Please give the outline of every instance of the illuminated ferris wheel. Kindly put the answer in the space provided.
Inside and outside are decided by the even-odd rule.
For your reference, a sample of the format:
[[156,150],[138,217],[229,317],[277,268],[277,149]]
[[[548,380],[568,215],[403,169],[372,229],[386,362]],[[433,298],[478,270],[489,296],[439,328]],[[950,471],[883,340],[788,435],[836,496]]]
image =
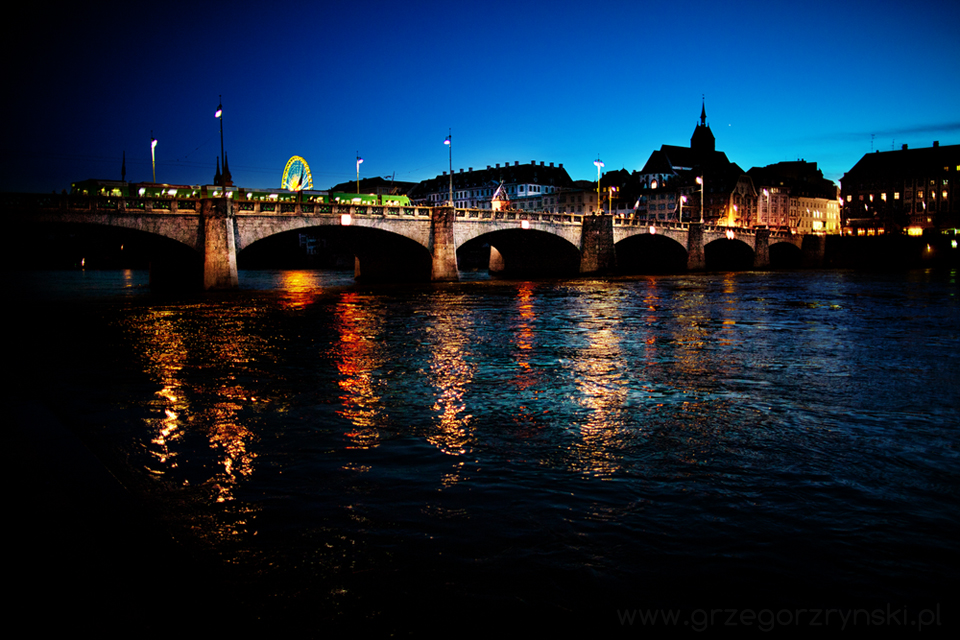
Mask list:
[[312,189],[312,179],[309,167],[305,159],[299,156],[293,156],[287,163],[284,170],[282,180],[281,187],[293,191],[299,191]]

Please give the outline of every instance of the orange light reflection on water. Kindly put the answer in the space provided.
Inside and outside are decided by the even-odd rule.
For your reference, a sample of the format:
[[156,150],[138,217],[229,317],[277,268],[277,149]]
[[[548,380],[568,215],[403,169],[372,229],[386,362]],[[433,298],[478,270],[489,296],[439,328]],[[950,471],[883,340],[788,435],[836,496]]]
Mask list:
[[279,276],[278,286],[282,289],[283,293],[280,304],[287,309],[302,309],[312,304],[316,297],[321,291],[316,271],[282,271]]
[[[263,355],[267,347],[260,338],[252,337],[245,331],[245,318],[237,316],[236,310],[212,306],[201,308],[183,306],[175,309],[155,308],[131,317],[125,327],[142,359],[145,373],[160,385],[151,406],[161,415],[146,420],[153,434],[149,446],[152,462],[147,466],[150,474],[176,479],[179,466],[179,459],[196,444],[182,450],[179,445],[188,434],[203,434],[218,464],[211,467],[210,475],[204,478],[181,478],[182,485],[209,492],[214,503],[234,500],[234,491],[241,477],[254,473],[257,455],[251,446],[257,436],[242,422],[241,413],[246,407],[262,401],[252,396],[237,379],[236,370],[245,368],[255,357]],[[218,369],[223,371],[221,380],[211,379],[209,372],[201,378],[208,381],[200,386],[190,379],[189,372],[201,366],[207,372]],[[199,410],[195,409],[191,398],[198,398]]]
[[373,372],[383,362],[379,348],[380,318],[364,306],[362,296],[355,292],[345,292],[335,308],[336,327],[340,335],[340,341],[336,351],[339,378],[341,408],[337,412],[352,424],[353,428],[344,434],[350,442],[349,448],[367,449],[379,446],[381,438],[380,426],[385,418],[377,382]]
[[535,386],[537,382],[537,377],[529,362],[529,358],[533,355],[534,345],[534,322],[536,318],[533,303],[533,296],[535,288],[534,283],[525,281],[520,284],[518,291],[518,303],[517,307],[519,318],[513,329],[513,341],[517,347],[517,365],[522,370],[514,380],[518,388],[522,390]]

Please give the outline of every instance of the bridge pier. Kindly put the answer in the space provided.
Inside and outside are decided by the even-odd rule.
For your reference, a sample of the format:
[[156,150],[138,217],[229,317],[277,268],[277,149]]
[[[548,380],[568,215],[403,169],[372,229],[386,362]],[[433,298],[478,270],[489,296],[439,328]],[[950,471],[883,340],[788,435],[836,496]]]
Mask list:
[[431,217],[431,246],[432,258],[431,281],[458,281],[459,277],[454,232],[454,225],[456,218],[454,207],[438,207],[433,209]]
[[581,251],[580,274],[604,273],[612,270],[615,266],[615,252],[613,236],[613,216],[608,214],[588,215],[583,217],[581,236]]
[[823,266],[825,253],[825,236],[809,234],[803,237],[801,247],[802,256],[801,261],[803,267],[811,267],[815,268]]
[[705,267],[704,236],[702,223],[690,223],[687,240],[687,267],[688,271],[702,271]]
[[754,259],[753,267],[756,269],[765,269],[770,266],[769,245],[770,229],[757,229],[755,236]]
[[203,268],[204,275],[203,279],[204,289],[226,289],[239,287],[236,252],[236,242],[233,211],[233,203],[226,198],[202,200],[201,213],[204,251]]

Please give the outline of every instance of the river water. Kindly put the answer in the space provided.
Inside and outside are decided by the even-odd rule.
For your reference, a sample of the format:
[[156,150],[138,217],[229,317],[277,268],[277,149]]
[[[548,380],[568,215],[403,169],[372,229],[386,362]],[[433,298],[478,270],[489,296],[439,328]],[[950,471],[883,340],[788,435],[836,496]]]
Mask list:
[[954,592],[960,572],[960,289],[956,270],[864,274],[850,271],[747,272],[580,280],[496,281],[470,273],[454,284],[362,286],[339,272],[241,272],[240,292],[154,296],[143,272],[53,272],[17,274],[18,342],[29,344],[29,361],[17,361],[17,393],[51,409],[121,480],[156,525],[212,570],[201,573],[220,596],[208,615],[239,624],[294,624],[312,634],[368,627],[392,633],[522,623],[534,628],[582,624],[597,631],[640,630],[623,617],[651,611],[684,611],[681,624],[706,629],[705,610],[778,611],[780,625],[801,624],[799,608],[858,606],[887,611],[886,624],[913,624],[919,613],[956,616]]

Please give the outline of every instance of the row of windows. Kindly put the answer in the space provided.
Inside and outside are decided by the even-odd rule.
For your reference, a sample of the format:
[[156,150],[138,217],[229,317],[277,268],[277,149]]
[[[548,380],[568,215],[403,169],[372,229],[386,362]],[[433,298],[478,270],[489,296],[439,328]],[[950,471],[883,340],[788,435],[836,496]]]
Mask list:
[[[916,198],[920,200],[924,199],[924,190],[919,188],[916,192]],[[947,199],[949,194],[949,190],[943,189],[940,194],[941,199]],[[927,192],[931,199],[936,199],[937,195],[935,189]],[[888,198],[887,193],[881,191],[880,198],[883,202],[887,202]],[[893,200],[900,200],[900,192],[893,192]],[[867,194],[867,198],[869,202],[873,202],[875,198],[875,194]],[[904,193],[907,200],[912,199],[912,192],[908,191]],[[846,198],[847,203],[852,202],[852,195],[848,194]],[[859,201],[864,202],[864,193],[858,196]]]

